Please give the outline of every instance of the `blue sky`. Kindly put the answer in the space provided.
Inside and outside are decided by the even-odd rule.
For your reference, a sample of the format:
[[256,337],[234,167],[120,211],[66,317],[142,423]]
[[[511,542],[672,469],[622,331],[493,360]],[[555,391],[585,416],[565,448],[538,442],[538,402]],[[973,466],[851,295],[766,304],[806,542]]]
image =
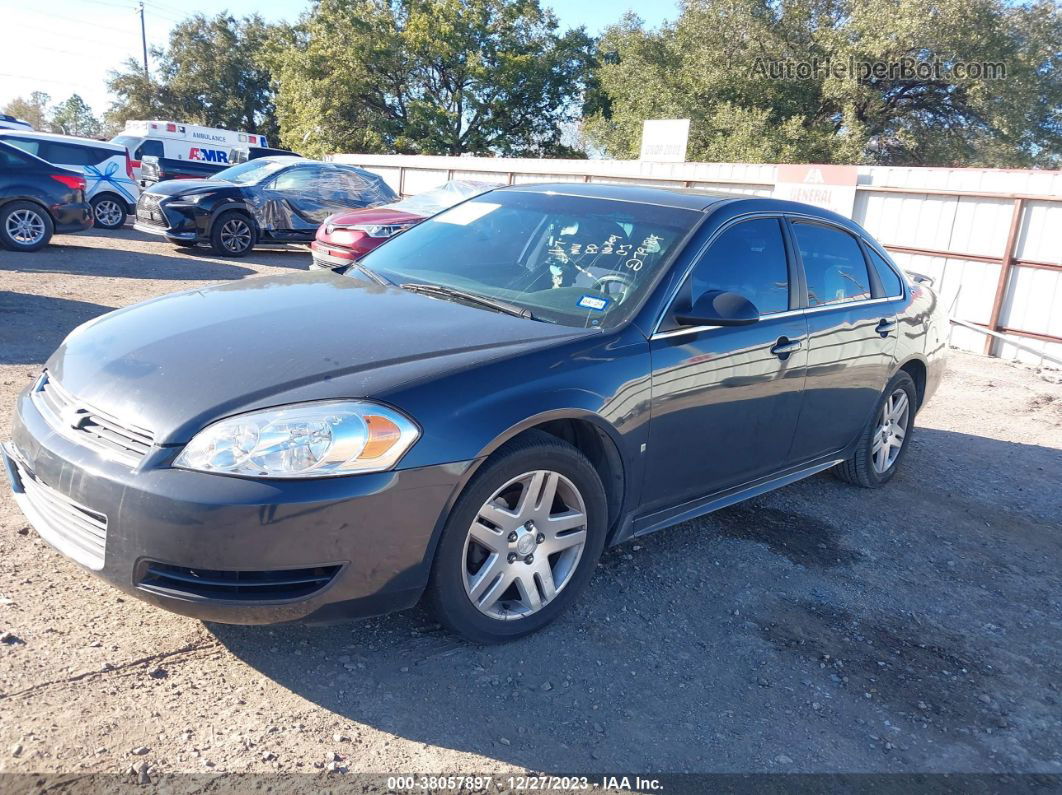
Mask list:
[[[45,0],[33,4],[18,0],[0,0],[3,27],[0,33],[0,107],[16,96],[28,96],[33,90],[44,90],[56,102],[78,92],[99,116],[111,102],[104,84],[109,71],[120,66],[127,57],[141,58],[140,25],[134,0]],[[269,19],[294,21],[309,5],[308,0],[232,0],[222,3],[205,0],[145,0],[145,18],[149,47],[166,44],[170,28],[181,19],[198,11],[210,15],[224,9],[237,16],[257,12]],[[584,26],[593,34],[620,18],[626,10],[632,10],[653,27],[677,15],[677,2],[668,0],[540,0],[557,14],[563,27]]]

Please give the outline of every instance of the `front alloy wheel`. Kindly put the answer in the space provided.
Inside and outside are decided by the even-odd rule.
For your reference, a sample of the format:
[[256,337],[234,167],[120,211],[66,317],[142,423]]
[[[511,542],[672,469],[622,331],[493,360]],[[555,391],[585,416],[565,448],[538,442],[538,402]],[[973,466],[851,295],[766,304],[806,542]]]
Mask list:
[[252,250],[257,240],[257,234],[250,218],[241,211],[227,211],[214,220],[210,234],[211,246],[215,252],[224,256],[230,256],[239,257],[244,256]]
[[552,601],[572,579],[586,544],[586,508],[581,495],[570,479],[554,471],[539,470],[519,475],[500,487],[480,509],[466,536],[463,560],[463,580],[466,594],[483,614],[498,620],[520,619],[537,612]]
[[500,642],[529,634],[551,622],[572,603],[589,580],[605,543],[608,510],[602,480],[592,464],[578,449],[556,437],[537,430],[526,432],[498,449],[478,468],[449,513],[436,551],[426,596],[440,621],[451,630],[478,642]]

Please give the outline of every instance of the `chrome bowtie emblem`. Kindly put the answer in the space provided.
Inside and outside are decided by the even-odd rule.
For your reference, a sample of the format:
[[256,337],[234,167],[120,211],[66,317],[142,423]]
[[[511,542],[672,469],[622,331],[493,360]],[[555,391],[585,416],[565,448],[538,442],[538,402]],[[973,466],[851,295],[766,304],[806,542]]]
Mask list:
[[61,419],[64,425],[76,430],[80,429],[81,424],[87,413],[81,408],[75,405],[71,405],[63,408]]

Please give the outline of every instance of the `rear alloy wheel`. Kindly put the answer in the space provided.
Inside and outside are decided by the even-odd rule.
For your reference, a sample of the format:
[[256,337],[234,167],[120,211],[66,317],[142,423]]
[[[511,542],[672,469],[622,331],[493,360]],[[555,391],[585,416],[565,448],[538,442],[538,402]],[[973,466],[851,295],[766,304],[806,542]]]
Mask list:
[[915,384],[906,372],[901,371],[890,381],[876,407],[874,417],[865,431],[852,457],[833,468],[833,472],[842,480],[868,488],[877,488],[893,477],[906,450],[912,432],[917,395]]
[[212,247],[215,252],[224,256],[230,256],[239,257],[247,255],[254,247],[257,237],[253,223],[249,217],[243,213],[238,211],[225,212],[215,220],[212,226],[210,237]]
[[26,252],[38,250],[48,243],[54,231],[54,225],[46,210],[31,202],[17,201],[4,205],[0,210],[0,241],[7,249]]
[[500,448],[478,471],[457,502],[443,530],[427,594],[441,622],[466,638],[482,642],[497,642],[520,637],[545,626],[568,607],[588,581],[604,544],[607,507],[600,479],[590,462],[576,448],[546,433],[532,432]]
[[126,219],[126,209],[119,200],[110,196],[100,196],[91,201],[93,216],[94,226],[98,228],[109,229],[121,228],[124,224]]

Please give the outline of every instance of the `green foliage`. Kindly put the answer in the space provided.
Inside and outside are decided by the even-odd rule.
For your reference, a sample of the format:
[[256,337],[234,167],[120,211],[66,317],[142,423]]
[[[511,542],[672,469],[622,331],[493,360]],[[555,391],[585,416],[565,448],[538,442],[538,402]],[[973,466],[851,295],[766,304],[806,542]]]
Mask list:
[[54,108],[48,126],[51,132],[84,137],[100,137],[102,133],[102,126],[100,122],[93,114],[91,109],[79,95],[75,93]]
[[28,122],[37,130],[43,130],[47,129],[48,113],[48,106],[51,100],[47,93],[34,90],[28,99],[20,97],[13,99],[5,105],[2,112]]
[[[600,44],[595,90],[603,96],[583,127],[591,142],[612,157],[637,157],[643,119],[691,118],[689,160],[773,162],[781,161],[1058,167],[1062,153],[1062,9],[1050,0],[1021,5],[1001,0],[865,0],[685,0],[677,22],[649,31],[632,15],[607,31]],[[904,58],[941,65],[941,75],[870,74],[860,67],[874,62],[900,63]],[[1006,79],[993,80],[958,74],[953,67],[961,61],[1005,65]],[[784,77],[770,71],[772,63],[819,63],[811,75]]]
[[283,144],[309,154],[343,151],[455,154],[541,155],[574,154],[561,143],[562,126],[577,116],[581,82],[591,56],[592,40],[580,29],[558,34],[556,17],[531,0],[319,0],[294,31],[275,38],[269,59],[278,85],[277,105]]
[[129,59],[121,71],[112,73],[107,87],[118,98],[105,116],[110,130],[122,127],[127,119],[162,118],[209,126],[258,132],[275,138],[278,133],[271,77],[263,58],[264,47],[278,32],[279,26],[267,24],[256,14],[238,20],[224,12],[210,18],[197,14],[176,25],[171,31],[168,48],[151,52],[156,65],[155,74],[149,77],[135,60]]

